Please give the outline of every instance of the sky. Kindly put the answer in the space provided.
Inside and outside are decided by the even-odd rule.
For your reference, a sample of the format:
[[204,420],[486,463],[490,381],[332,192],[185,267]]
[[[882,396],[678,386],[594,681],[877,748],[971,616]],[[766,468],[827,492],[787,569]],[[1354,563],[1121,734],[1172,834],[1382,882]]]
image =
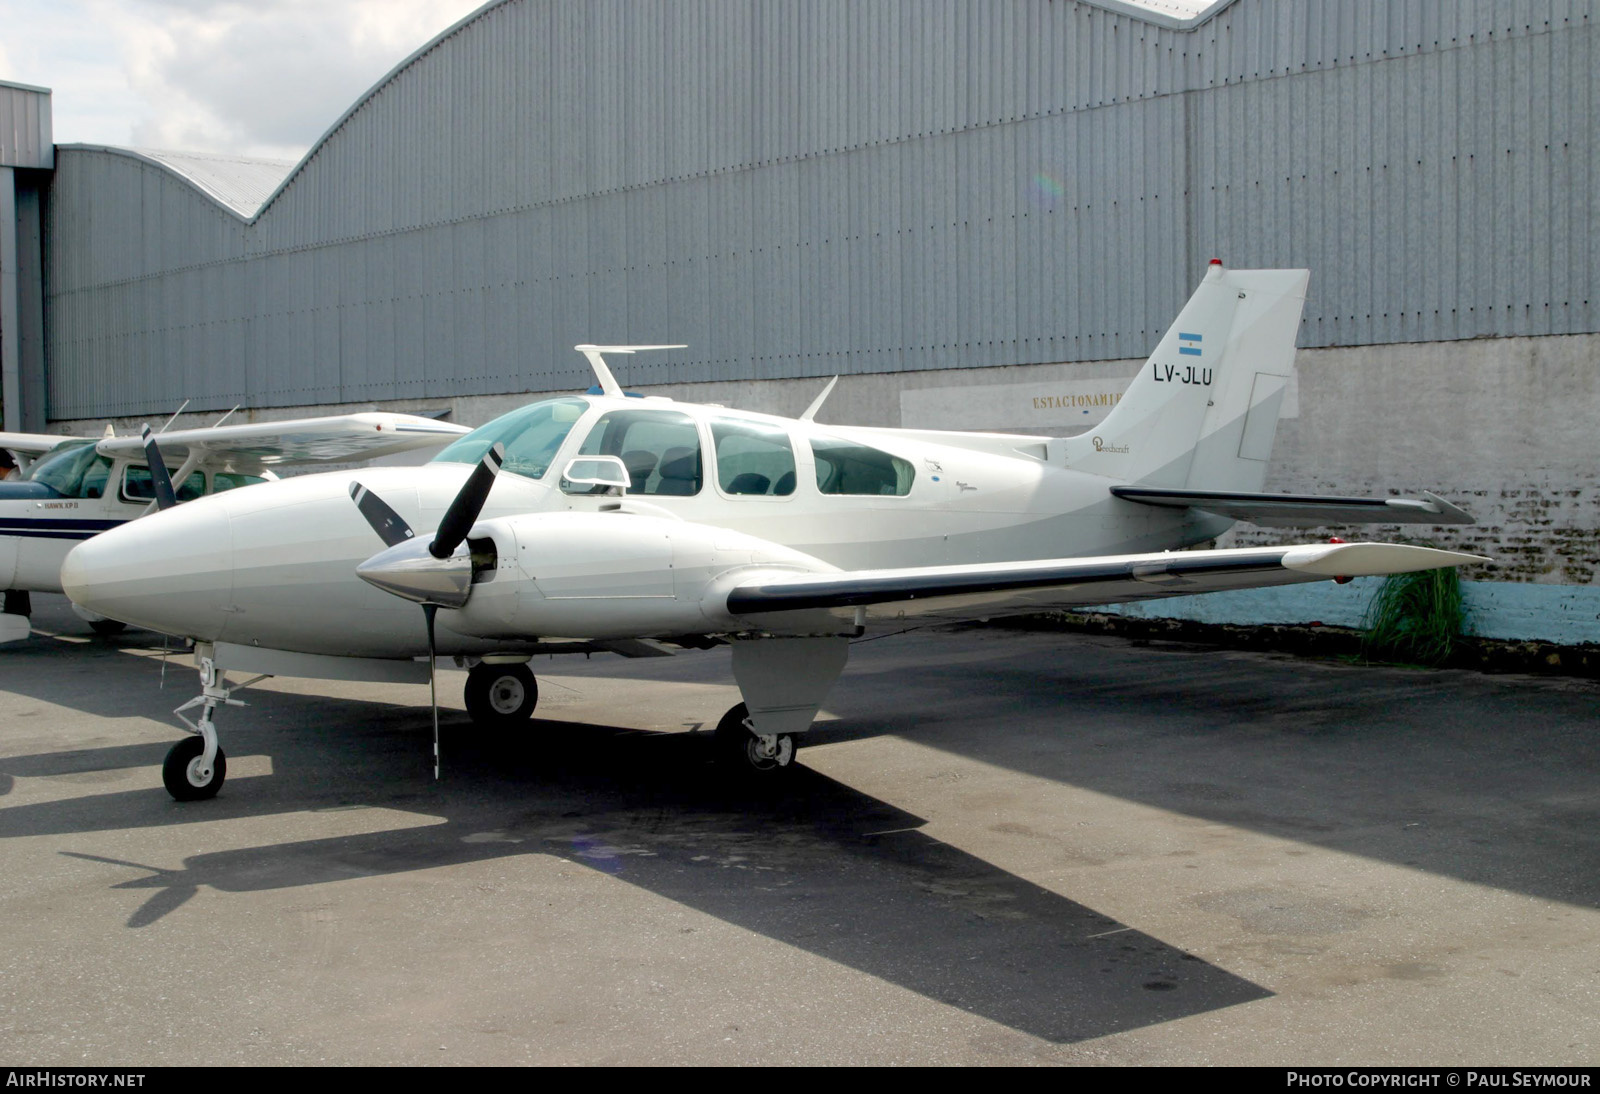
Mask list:
[[428,40],[483,4],[479,0],[0,0],[0,79],[51,88],[56,144],[86,143],[295,160],[366,90]]

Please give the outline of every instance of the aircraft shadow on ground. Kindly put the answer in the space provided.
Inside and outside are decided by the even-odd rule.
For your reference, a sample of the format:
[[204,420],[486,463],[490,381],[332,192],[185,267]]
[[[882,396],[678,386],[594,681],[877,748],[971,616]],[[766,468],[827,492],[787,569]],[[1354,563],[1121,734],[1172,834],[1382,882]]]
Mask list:
[[443,824],[194,855],[172,870],[62,846],[59,853],[106,865],[124,889],[152,891],[127,924],[134,929],[155,922],[205,889],[236,893],[320,884],[530,854],[556,855],[707,914],[1054,1043],[1079,1041],[1267,997],[1265,989],[919,832],[920,818],[802,767],[779,791],[732,787],[711,761],[708,736],[536,721],[522,750],[482,737],[455,719],[446,728],[446,782],[430,783],[426,713],[345,701],[337,745],[325,732],[285,727],[319,725],[311,698],[283,695],[274,701],[294,708],[279,727],[236,733],[274,757],[276,776],[231,782],[216,800],[180,807],[152,788],[0,809],[0,837],[78,833],[327,808],[357,803],[443,816]]
[[[972,630],[960,636],[930,632],[860,645],[828,704],[837,719],[821,721],[811,734],[814,745],[892,734],[977,760],[1191,816],[1526,894],[1600,908],[1600,751],[1593,746],[1593,689],[1462,672],[1417,672],[1263,657],[1174,644],[1146,648],[1064,634]],[[132,661],[113,640],[106,645],[42,651],[35,670],[8,674],[7,689],[112,715],[158,717],[150,696],[185,697],[169,678],[165,694],[153,691],[160,665],[146,660],[131,667],[147,684],[106,689],[83,688],[107,669],[96,658]],[[418,708],[274,694],[224,737],[230,750],[256,748],[262,722],[376,729],[417,724]],[[566,658],[536,663],[539,672],[701,682],[721,680],[727,655],[715,652],[668,659]],[[111,749],[0,759],[0,795],[15,775],[81,772],[154,761],[143,745]],[[314,786],[303,772],[253,782],[249,807],[228,794],[214,806],[248,812],[300,809]],[[67,829],[160,824],[136,798],[119,811],[116,795],[105,795],[89,816],[75,811]],[[368,785],[368,772],[330,747],[317,762],[329,801],[351,786]],[[411,771],[425,763],[426,745],[406,744]],[[0,837],[25,819],[0,813]]]
[[[23,641],[0,648],[0,663],[5,666],[4,691],[99,717],[160,717],[200,690],[191,649],[174,640],[164,652],[161,635],[131,630],[122,635],[89,637],[86,641],[68,642],[61,638],[36,633]],[[130,685],[124,676],[129,662],[138,664],[138,683]],[[130,656],[129,650],[146,656]],[[106,686],[115,677],[115,686]]]
[[[990,634],[987,657],[973,658],[969,645],[950,646],[959,663],[944,661],[934,639],[906,655],[884,648],[878,661],[858,655],[829,702],[840,717],[813,730],[816,744],[891,734],[976,760],[1169,811],[1503,889],[1600,909],[1600,754],[1593,729],[1595,685],[1450,671],[1436,672],[1270,657],[1175,644],[1154,648],[1064,634]],[[1026,732],[1008,719],[1026,700]]]

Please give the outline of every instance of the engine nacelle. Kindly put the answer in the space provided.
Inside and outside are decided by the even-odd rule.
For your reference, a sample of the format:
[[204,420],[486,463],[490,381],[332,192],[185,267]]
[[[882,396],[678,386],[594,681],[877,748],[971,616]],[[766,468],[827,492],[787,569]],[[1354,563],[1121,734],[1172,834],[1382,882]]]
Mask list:
[[[665,637],[740,629],[739,621],[725,611],[727,591],[746,575],[835,571],[836,567],[782,545],[728,529],[677,520],[621,512],[529,514],[480,522],[468,537],[475,559],[472,589],[464,608],[439,613],[438,624],[462,634],[494,639]],[[491,555],[492,565],[478,565],[478,560]]]

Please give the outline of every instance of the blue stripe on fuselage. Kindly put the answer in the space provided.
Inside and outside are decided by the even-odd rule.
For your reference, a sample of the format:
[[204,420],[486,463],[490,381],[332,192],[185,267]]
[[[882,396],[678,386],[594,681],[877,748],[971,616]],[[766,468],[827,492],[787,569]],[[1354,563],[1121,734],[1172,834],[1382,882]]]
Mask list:
[[11,536],[22,538],[72,539],[83,540],[127,522],[123,520],[30,518],[0,518],[0,536]]

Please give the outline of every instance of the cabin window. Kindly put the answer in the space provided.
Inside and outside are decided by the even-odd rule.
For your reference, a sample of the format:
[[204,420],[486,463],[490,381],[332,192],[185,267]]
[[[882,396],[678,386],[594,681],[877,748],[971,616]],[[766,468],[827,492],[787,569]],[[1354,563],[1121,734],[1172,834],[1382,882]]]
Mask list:
[[213,492],[218,493],[245,486],[257,484],[267,481],[263,476],[251,475],[228,472],[217,472],[212,475],[213,487]]
[[788,432],[780,426],[744,420],[714,418],[709,422],[715,449],[718,483],[723,492],[732,495],[787,496],[793,493],[796,482],[795,460]]
[[[146,502],[155,498],[154,484],[149,468],[144,466],[128,466],[125,471],[122,486],[122,500],[129,502]],[[177,501],[181,503],[196,499],[205,493],[204,473],[197,471],[190,474],[182,487],[175,490]]]
[[534,403],[504,415],[463,436],[440,452],[431,462],[477,463],[497,441],[505,446],[503,470],[534,479],[543,478],[572,428],[590,405],[585,400],[576,398],[563,398]]
[[628,471],[630,483],[627,493],[634,495],[687,496],[698,494],[703,482],[702,461],[698,430],[693,419],[683,412],[630,409],[609,410],[593,425],[580,450],[580,455],[607,455],[619,457]]
[[908,461],[858,443],[837,438],[813,437],[810,442],[815,462],[817,485],[820,493],[832,495],[853,495],[904,496],[909,494],[914,477],[914,469]]

